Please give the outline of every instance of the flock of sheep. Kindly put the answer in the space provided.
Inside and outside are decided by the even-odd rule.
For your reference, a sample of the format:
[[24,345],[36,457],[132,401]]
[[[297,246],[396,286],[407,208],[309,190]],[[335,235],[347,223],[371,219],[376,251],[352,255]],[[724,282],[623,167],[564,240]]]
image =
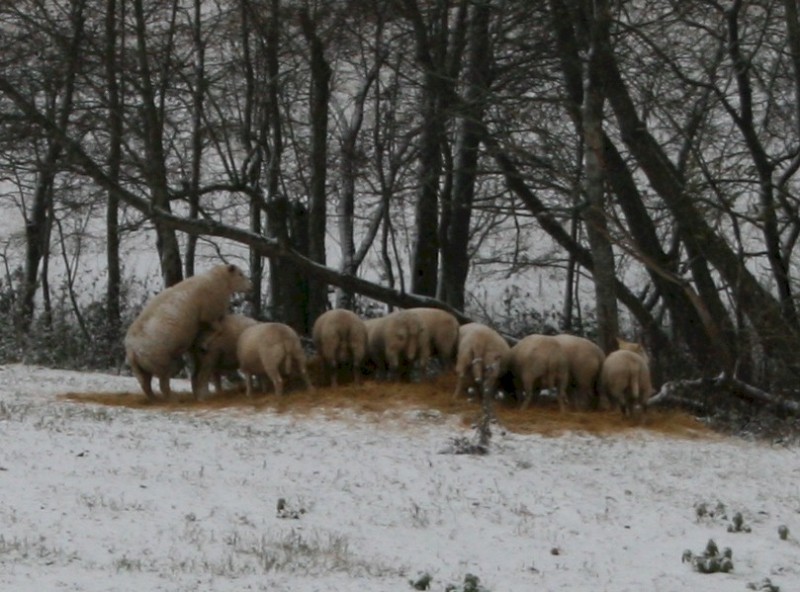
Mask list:
[[[318,316],[311,335],[327,379],[335,386],[340,369],[350,370],[357,385],[361,381],[362,368],[368,367],[385,378],[408,378],[415,367],[424,375],[429,359],[435,355],[447,371],[454,366],[458,378],[453,397],[461,396],[466,389],[477,387],[482,394],[493,395],[501,382],[511,385],[525,409],[545,389],[555,390],[561,411],[571,405],[581,408],[617,405],[625,415],[642,416],[652,389],[647,357],[640,345],[620,340],[620,349],[607,356],[594,342],[572,335],[529,335],[512,346],[495,330],[481,323],[460,324],[452,314],[435,308],[412,308],[365,320],[349,310],[333,309]],[[262,385],[255,382],[269,377],[277,395],[283,394],[285,377],[299,372],[307,388],[314,389],[308,374],[306,356],[297,333],[286,324],[260,321],[228,312],[232,294],[251,290],[250,281],[236,265],[219,265],[168,288],[152,298],[130,326],[125,338],[126,359],[148,399],[155,399],[151,383],[156,376],[163,397],[171,398],[170,379],[180,370],[185,353],[192,357],[192,392],[197,399],[207,397],[211,380],[220,392],[222,373],[239,370],[245,377],[248,397]]]

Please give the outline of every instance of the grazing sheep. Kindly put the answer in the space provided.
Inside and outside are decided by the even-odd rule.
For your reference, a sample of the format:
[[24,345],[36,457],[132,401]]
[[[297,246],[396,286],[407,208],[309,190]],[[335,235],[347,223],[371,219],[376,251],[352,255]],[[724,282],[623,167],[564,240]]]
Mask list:
[[366,355],[367,341],[367,329],[365,324],[359,316],[353,312],[345,309],[336,309],[325,312],[316,319],[312,331],[312,338],[323,365],[324,371],[330,378],[331,383],[335,388],[338,384],[338,371],[341,366],[352,366],[354,382],[359,385],[361,381],[361,366]]
[[563,334],[555,336],[566,355],[569,369],[569,380],[567,391],[574,406],[586,408],[599,406],[599,399],[598,382],[605,355],[602,349],[590,340],[572,335]]
[[251,291],[251,282],[236,265],[217,265],[206,272],[186,279],[164,290],[150,300],[129,328],[124,339],[127,361],[148,399],[155,399],[151,384],[152,376],[158,377],[162,397],[171,397],[170,379],[182,365],[181,358],[189,350],[202,326],[215,328],[227,313],[232,293]]
[[191,354],[193,362],[192,387],[196,397],[200,399],[207,396],[209,379],[213,377],[216,393],[222,392],[221,379],[223,373],[236,371],[239,366],[237,355],[237,343],[240,336],[245,329],[257,324],[256,320],[243,315],[229,314],[223,318],[216,330],[202,329],[191,349]]
[[526,409],[532,400],[537,398],[541,389],[556,389],[560,411],[565,412],[567,404],[566,392],[569,376],[568,364],[566,356],[559,342],[555,337],[535,334],[524,338],[511,348],[509,367],[514,376],[516,391],[522,391],[523,396],[522,409]]
[[459,339],[456,365],[457,383],[454,391],[453,398],[458,398],[464,391],[467,374],[471,374],[474,381],[479,384],[483,395],[490,395],[494,393],[499,378],[507,369],[510,356],[510,347],[504,338],[492,328],[480,323],[469,323],[459,327]]
[[294,370],[300,373],[307,389],[313,390],[307,371],[306,357],[298,335],[290,326],[280,323],[258,323],[242,331],[237,344],[237,355],[240,371],[245,374],[247,396],[252,398],[254,377],[267,376],[272,381],[276,395],[282,395],[284,390],[284,376],[290,376]]
[[383,317],[365,320],[368,334],[368,350],[370,361],[381,373],[403,379],[408,379],[413,365],[416,361],[422,371],[427,367],[429,355],[429,341],[426,329],[417,313],[406,310],[393,312]]
[[623,415],[640,418],[646,410],[646,405],[653,391],[647,356],[643,349],[640,345],[628,342],[620,342],[621,349],[614,351],[606,357],[602,369],[600,383],[600,389],[609,400],[616,403],[620,406]]
[[420,307],[408,309],[418,315],[425,326],[429,337],[429,353],[436,356],[445,370],[450,369],[454,363],[458,341],[459,323],[457,319],[453,314],[441,309]]

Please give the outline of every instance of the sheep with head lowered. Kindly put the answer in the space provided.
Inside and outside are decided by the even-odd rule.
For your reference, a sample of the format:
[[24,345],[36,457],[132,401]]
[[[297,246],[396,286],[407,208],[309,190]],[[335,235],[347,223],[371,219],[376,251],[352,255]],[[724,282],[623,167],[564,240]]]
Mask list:
[[158,377],[162,397],[171,398],[170,379],[182,366],[182,358],[190,349],[202,327],[216,328],[228,311],[231,297],[234,293],[251,291],[251,282],[237,265],[225,264],[216,266],[205,272],[186,279],[164,290],[149,300],[145,307],[129,327],[124,340],[127,361],[148,399],[155,399],[151,384],[152,376]]
[[522,409],[526,409],[532,400],[536,399],[541,389],[555,389],[560,410],[564,412],[567,406],[566,392],[569,376],[568,364],[566,356],[558,340],[553,336],[534,334],[523,338],[511,348],[509,368],[513,375],[517,392],[521,391],[523,396]]
[[453,314],[441,309],[424,307],[406,309],[418,315],[425,327],[429,338],[429,354],[437,357],[443,369],[448,370],[454,365],[458,341],[459,327],[459,322]]
[[474,322],[463,325],[459,329],[459,337],[456,364],[457,383],[453,395],[454,399],[462,395],[469,377],[479,385],[482,395],[488,396],[494,394],[499,377],[507,371],[510,355],[510,348],[507,342],[498,332],[484,324]]
[[312,338],[326,375],[330,377],[330,382],[335,388],[338,384],[338,372],[341,367],[347,367],[352,368],[354,382],[359,385],[361,381],[361,366],[366,356],[367,342],[367,329],[363,320],[354,312],[344,309],[335,309],[324,312],[316,320],[312,329]]
[[365,320],[368,334],[368,355],[370,363],[383,375],[408,380],[415,362],[423,373],[427,367],[429,356],[429,339],[424,325],[417,314],[408,310],[399,310],[382,317]]
[[640,419],[646,410],[646,405],[653,391],[649,366],[648,356],[640,344],[618,340],[620,348],[606,357],[602,367],[600,382],[600,390],[608,400],[619,405],[623,415]]
[[597,407],[600,405],[598,384],[605,355],[603,351],[598,345],[586,338],[567,334],[555,335],[567,359],[569,375],[569,381],[567,389],[568,397],[575,406],[579,408]]
[[206,328],[201,330],[190,351],[193,362],[192,389],[198,399],[205,398],[208,394],[208,381],[213,378],[217,394],[222,391],[221,377],[224,372],[235,372],[239,366],[237,355],[237,346],[238,340],[243,331],[258,323],[255,319],[239,314],[227,314],[216,329]]
[[254,378],[266,376],[272,381],[276,395],[281,396],[284,391],[284,377],[288,377],[295,371],[299,373],[307,389],[313,390],[308,374],[306,356],[297,333],[290,327],[282,323],[267,322],[254,325],[245,329],[240,336],[237,343],[237,355],[240,371],[245,375],[246,381],[247,396],[252,398],[254,390]]

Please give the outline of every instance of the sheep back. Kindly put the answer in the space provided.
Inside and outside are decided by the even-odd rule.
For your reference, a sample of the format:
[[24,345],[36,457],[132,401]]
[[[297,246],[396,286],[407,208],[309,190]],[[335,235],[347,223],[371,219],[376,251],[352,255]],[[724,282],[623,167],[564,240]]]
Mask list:
[[644,412],[648,401],[653,392],[649,368],[646,358],[632,350],[621,349],[613,352],[606,357],[601,372],[600,387],[605,396],[619,405],[624,415],[638,415]]
[[457,383],[454,398],[462,393],[468,373],[474,381],[480,384],[484,392],[493,392],[499,378],[506,370],[509,362],[510,348],[505,339],[495,330],[481,323],[469,323],[459,327],[459,337],[456,363]]
[[568,393],[574,404],[583,407],[596,407],[598,403],[598,382],[605,355],[603,351],[598,345],[586,338],[567,334],[555,335],[567,359],[569,374]]
[[534,334],[526,337],[521,340],[511,348],[509,367],[514,376],[517,390],[522,390],[524,398],[522,405],[525,408],[541,389],[556,389],[559,405],[563,412],[566,407],[566,389],[569,377],[568,362],[565,354],[558,340],[552,336]]
[[355,381],[360,382],[360,368],[366,356],[368,335],[365,323],[356,313],[345,309],[334,309],[324,313],[317,318],[312,329],[312,340],[327,372],[331,371],[331,378],[335,387],[337,383],[337,371],[340,366],[352,365]]
[[455,316],[447,311],[435,308],[420,307],[407,310],[416,313],[427,330],[429,341],[429,352],[431,356],[435,355],[445,368],[452,366],[455,359],[459,335],[459,322]]

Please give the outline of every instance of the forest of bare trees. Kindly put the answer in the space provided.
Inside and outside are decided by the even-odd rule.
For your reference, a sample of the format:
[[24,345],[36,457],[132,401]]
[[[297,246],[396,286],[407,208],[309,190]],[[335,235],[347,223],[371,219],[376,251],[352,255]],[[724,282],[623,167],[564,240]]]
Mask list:
[[[788,396],[800,372],[796,245],[800,234],[800,24],[796,0],[122,0],[20,0],[0,4],[0,197],[24,215],[24,237],[4,237],[0,306],[18,336],[54,324],[50,267],[57,259],[65,269],[75,322],[88,337],[92,332],[79,301],[81,275],[74,273],[82,236],[105,245],[104,297],[97,307],[110,340],[118,339],[126,319],[125,262],[121,245],[143,233],[159,261],[164,286],[194,273],[199,251],[239,245],[257,288],[250,301],[254,315],[280,318],[304,333],[325,306],[354,307],[357,295],[399,307],[433,303],[469,316],[468,282],[483,266],[492,265],[512,280],[547,266],[559,270],[565,296],[557,330],[578,331],[577,281],[593,282],[592,336],[612,350],[622,317],[632,318],[663,374],[673,377],[725,377]],[[544,258],[534,246],[552,243]]]

